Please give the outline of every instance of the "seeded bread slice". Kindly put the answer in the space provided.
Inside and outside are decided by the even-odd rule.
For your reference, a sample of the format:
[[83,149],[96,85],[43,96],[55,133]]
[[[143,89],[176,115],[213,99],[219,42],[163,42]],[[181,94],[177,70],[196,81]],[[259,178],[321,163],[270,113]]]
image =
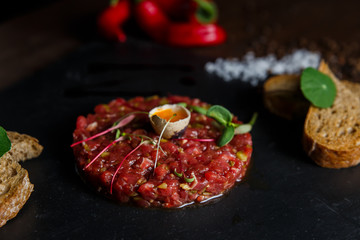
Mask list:
[[21,167],[19,163],[13,159],[12,155],[8,152],[0,158],[0,227],[4,225],[7,221],[15,217],[19,211],[27,201],[32,191],[34,186],[30,182],[27,171]]
[[331,77],[335,84],[337,89],[337,94],[333,106],[329,108],[323,109],[312,106],[311,105],[307,114],[304,127],[303,142],[304,149],[311,158],[320,166],[330,168],[344,168],[357,165],[360,161],[360,98],[350,90],[341,82],[336,78],[325,62],[321,62],[318,70]]
[[38,157],[41,153],[43,149],[43,148],[39,143],[37,139],[28,135],[15,132],[11,131],[7,131],[7,134],[12,144],[10,153],[8,154],[12,155],[13,159],[17,161],[24,161],[33,158]]

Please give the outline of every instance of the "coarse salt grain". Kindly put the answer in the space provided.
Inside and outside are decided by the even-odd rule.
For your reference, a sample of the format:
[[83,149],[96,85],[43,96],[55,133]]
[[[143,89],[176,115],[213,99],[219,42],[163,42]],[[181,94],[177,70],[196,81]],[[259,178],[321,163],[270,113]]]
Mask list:
[[252,86],[256,86],[267,78],[269,74],[293,74],[298,73],[305,68],[310,67],[316,68],[320,61],[320,53],[311,52],[305,49],[299,49],[290,54],[278,60],[274,54],[270,54],[264,57],[257,57],[256,59],[254,52],[248,52],[241,61],[236,58],[228,59],[219,58],[214,62],[209,62],[205,64],[205,69],[208,73],[215,74],[227,81],[238,79],[244,82],[249,82]]

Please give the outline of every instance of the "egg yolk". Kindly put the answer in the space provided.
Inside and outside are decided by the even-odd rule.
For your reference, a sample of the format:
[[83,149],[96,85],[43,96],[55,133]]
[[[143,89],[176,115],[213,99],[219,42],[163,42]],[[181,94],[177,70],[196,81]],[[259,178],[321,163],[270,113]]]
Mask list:
[[[170,119],[170,122],[175,122],[179,120],[183,119],[187,117],[187,113],[185,111],[181,110],[175,112],[171,109],[162,109],[158,111],[153,114],[156,115],[161,118],[167,121]],[[175,117],[174,115],[175,113]]]

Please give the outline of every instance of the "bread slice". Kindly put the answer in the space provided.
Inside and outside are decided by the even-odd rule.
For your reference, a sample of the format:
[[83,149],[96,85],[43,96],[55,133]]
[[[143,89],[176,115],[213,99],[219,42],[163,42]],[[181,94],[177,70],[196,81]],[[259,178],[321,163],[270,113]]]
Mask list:
[[266,81],[263,88],[264,104],[267,109],[272,113],[278,116],[288,119],[288,120],[300,118],[304,118],[308,110],[310,104],[304,97],[300,89],[300,75],[278,75],[270,78]]
[[0,158],[0,227],[4,225],[7,221],[15,217],[19,211],[27,201],[32,191],[34,186],[30,182],[27,171],[21,167],[19,163],[13,159],[12,155],[8,152]]
[[8,152],[12,155],[13,159],[17,161],[24,161],[29,159],[38,157],[41,153],[43,149],[43,148],[39,143],[39,141],[35,138],[25,134],[21,134],[16,132],[11,131],[7,131],[7,134],[12,144],[11,149],[12,150]]
[[0,159],[0,227],[4,225],[9,220],[15,217],[28,199],[34,187],[34,185],[30,183],[28,172],[20,166],[19,161],[24,161],[31,158],[38,157],[44,148],[39,144],[37,139],[25,134],[20,134],[16,132],[7,131],[7,134],[12,144],[10,151],[3,155]]
[[356,82],[349,81],[347,80],[343,80],[341,81],[345,86],[347,88],[357,96],[360,98],[360,83]]
[[310,157],[320,166],[330,168],[344,168],[357,165],[360,161],[360,100],[359,95],[355,94],[350,90],[340,81],[333,74],[325,62],[320,62],[319,71],[331,77],[335,84],[337,89],[337,93],[333,106],[325,109],[310,106],[304,125],[303,144],[304,149]]

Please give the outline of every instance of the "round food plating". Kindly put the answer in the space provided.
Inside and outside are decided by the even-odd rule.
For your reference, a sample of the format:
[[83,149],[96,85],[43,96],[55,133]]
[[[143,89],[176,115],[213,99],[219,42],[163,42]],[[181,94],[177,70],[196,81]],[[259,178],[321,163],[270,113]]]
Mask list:
[[[222,134],[222,129],[214,119],[195,111],[190,111],[190,123],[182,132],[182,136],[176,135],[177,138],[166,139],[159,136],[152,127],[149,111],[165,104],[177,104],[186,105],[186,113],[195,107],[208,109],[210,105],[197,99],[179,96],[161,97],[154,96],[149,98],[137,97],[126,101],[120,98],[112,101],[108,104],[102,104],[95,107],[95,113],[78,117],[76,128],[73,134],[75,144],[73,148],[79,172],[87,182],[104,195],[120,202],[133,202],[142,207],[163,207],[167,208],[178,207],[196,202],[202,202],[222,194],[231,187],[244,176],[251,157],[252,149],[251,135],[247,133],[235,135],[229,143],[221,147],[217,146],[216,142]],[[169,117],[164,117],[169,113],[157,111],[169,124],[176,116],[176,112]],[[185,113],[173,122],[187,118]],[[241,123],[234,116],[232,122],[237,124]]]

